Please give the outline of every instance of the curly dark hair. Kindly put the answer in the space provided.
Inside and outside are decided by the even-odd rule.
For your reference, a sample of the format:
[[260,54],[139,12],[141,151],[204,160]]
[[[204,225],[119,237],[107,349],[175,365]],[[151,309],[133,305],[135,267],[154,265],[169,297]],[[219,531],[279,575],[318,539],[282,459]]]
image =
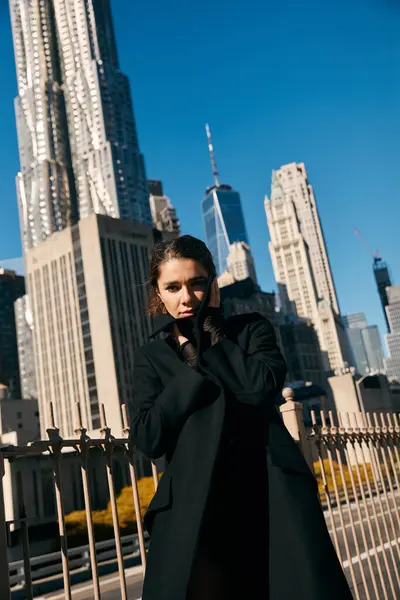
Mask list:
[[211,253],[204,242],[190,235],[184,235],[172,240],[158,241],[153,248],[150,261],[149,299],[147,312],[150,317],[159,314],[166,314],[166,310],[157,293],[158,287],[159,267],[164,263],[175,258],[193,259],[199,262],[207,272],[208,276],[214,279],[216,276],[216,270]]

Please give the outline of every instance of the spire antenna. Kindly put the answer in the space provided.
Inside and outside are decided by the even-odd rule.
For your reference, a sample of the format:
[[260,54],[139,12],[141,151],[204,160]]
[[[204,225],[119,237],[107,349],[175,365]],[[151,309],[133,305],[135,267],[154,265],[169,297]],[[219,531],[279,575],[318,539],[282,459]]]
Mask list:
[[214,148],[212,142],[210,129],[208,124],[206,124],[206,132],[208,141],[208,145],[211,161],[213,174],[216,187],[220,187],[219,178],[214,152]]

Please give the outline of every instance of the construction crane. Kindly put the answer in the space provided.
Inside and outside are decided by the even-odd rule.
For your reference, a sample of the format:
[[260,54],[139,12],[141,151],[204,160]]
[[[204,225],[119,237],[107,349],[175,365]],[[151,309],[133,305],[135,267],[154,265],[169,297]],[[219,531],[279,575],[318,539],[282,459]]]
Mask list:
[[359,229],[355,228],[354,227],[354,232],[357,237],[358,237],[370,256],[372,257],[375,264],[381,261],[382,259],[380,255],[379,250],[374,251],[376,252],[371,251],[371,250],[362,234]]

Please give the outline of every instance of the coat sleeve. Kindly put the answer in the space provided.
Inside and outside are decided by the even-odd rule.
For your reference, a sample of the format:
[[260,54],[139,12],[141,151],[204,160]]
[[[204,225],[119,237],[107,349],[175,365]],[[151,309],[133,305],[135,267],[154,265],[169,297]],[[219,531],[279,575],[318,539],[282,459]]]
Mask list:
[[262,316],[257,314],[248,325],[250,330],[247,352],[234,342],[226,338],[222,339],[204,353],[204,358],[209,370],[223,382],[235,395],[240,402],[256,406],[262,406],[273,401],[283,386],[286,374],[286,365],[283,357],[277,345],[275,332],[270,322]]
[[204,391],[205,378],[184,363],[179,366],[174,376],[165,388],[150,361],[142,351],[138,350],[135,355],[134,372],[135,391],[132,406],[132,415],[130,431],[130,436],[135,445],[149,458],[157,458],[164,455],[170,443],[174,439],[187,418],[193,413],[200,404]]

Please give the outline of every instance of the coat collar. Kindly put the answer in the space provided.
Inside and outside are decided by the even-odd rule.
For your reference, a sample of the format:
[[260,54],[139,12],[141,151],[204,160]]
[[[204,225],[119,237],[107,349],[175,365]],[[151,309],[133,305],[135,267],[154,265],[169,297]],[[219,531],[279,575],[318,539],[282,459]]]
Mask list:
[[169,314],[161,314],[155,316],[153,321],[154,325],[153,330],[150,336],[149,336],[151,340],[153,338],[163,331],[167,330],[175,321],[176,319]]

